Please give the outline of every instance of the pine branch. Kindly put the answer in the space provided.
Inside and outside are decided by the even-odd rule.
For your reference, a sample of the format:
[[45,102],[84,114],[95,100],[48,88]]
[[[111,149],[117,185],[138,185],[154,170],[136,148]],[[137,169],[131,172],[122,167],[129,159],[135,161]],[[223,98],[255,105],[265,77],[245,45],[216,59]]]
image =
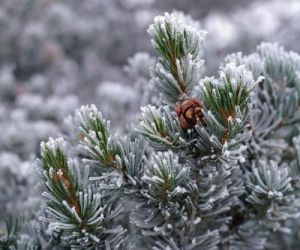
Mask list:
[[[43,172],[42,174],[47,192],[44,192],[43,195],[47,202],[47,206],[46,211],[49,216],[41,218],[51,224],[54,228],[64,230],[66,239],[73,247],[77,246],[89,248],[106,243],[100,241],[108,237],[108,230],[111,226],[108,222],[116,215],[113,215],[114,211],[109,211],[107,207],[104,203],[104,196],[98,192],[97,193],[87,184],[88,169],[86,169],[85,177],[82,182],[79,175],[79,171],[74,163],[67,159],[65,151],[65,141],[61,138],[55,140],[51,138],[48,142],[41,144],[41,160],[40,164]],[[121,228],[116,228],[117,234],[124,234],[125,231]],[[116,245],[122,244],[119,241]]]
[[189,18],[180,13],[172,13],[170,16],[167,12],[164,16],[155,17],[154,24],[149,27],[148,32],[152,40],[153,47],[160,53],[161,57],[158,62],[155,69],[153,82],[157,86],[157,90],[165,97],[167,102],[174,103],[185,98],[190,92],[199,79],[203,62],[199,59],[199,55],[201,44],[205,35],[205,32],[200,30],[199,24],[193,21]]
[[[203,99],[205,106],[211,113],[219,124],[223,127],[223,133],[219,139],[223,143],[224,143],[233,138],[244,129],[249,120],[249,114],[251,107],[251,92],[257,83],[253,79],[251,72],[242,66],[237,66],[233,64],[227,64],[222,70],[220,74],[220,80],[218,81],[211,79],[204,79],[203,84]],[[209,124],[208,127],[214,127],[214,124]],[[259,78],[257,82],[262,81]],[[209,117],[207,120],[210,121]]]
[[[232,62],[238,65],[244,64],[252,73],[256,77],[262,75],[264,78],[264,82],[257,85],[255,92],[255,96],[253,100],[253,106],[254,112],[252,112],[250,119],[253,135],[251,139],[248,143],[248,151],[252,154],[267,154],[272,150],[275,154],[286,151],[283,149],[287,148],[287,142],[291,145],[291,139],[294,134],[296,124],[299,120],[298,108],[299,106],[299,87],[300,82],[298,73],[300,69],[300,57],[295,53],[285,51],[283,47],[273,44],[262,43],[257,49],[257,53],[254,53],[248,56],[244,56],[240,53],[228,56],[226,62]],[[282,135],[283,130],[285,135],[283,139]]]
[[[286,165],[279,166],[277,162],[272,161],[268,162],[264,161],[259,161],[257,165],[253,164],[251,173],[247,173],[246,177],[247,179],[247,187],[249,191],[249,195],[246,199],[253,207],[258,216],[266,216],[266,218],[272,226],[275,222],[283,220],[283,218],[297,218],[300,216],[298,204],[299,203],[298,198],[295,197],[293,188],[291,183],[292,179],[289,175],[288,166]],[[265,226],[270,226],[266,222]],[[276,226],[280,228],[280,225]]]
[[149,141],[152,147],[157,150],[162,150],[164,151],[170,149],[177,150],[183,147],[186,143],[183,137],[184,137],[182,129],[181,129],[176,116],[167,106],[163,107],[157,108],[153,106],[149,106],[142,108],[142,112],[141,125],[140,133],[146,137]]
[[23,221],[22,219],[14,219],[10,216],[5,220],[6,227],[5,231],[0,233],[0,248],[3,249],[17,249],[18,247],[18,242],[20,230],[20,227]]
[[[83,134],[84,138],[81,142],[82,147],[89,155],[91,161],[87,160],[92,163],[96,162],[96,164],[102,167],[102,173],[112,171],[116,171],[122,179],[123,184],[130,182],[131,184],[136,185],[138,181],[138,177],[146,161],[145,154],[145,145],[142,140],[132,140],[128,138],[121,139],[116,135],[111,135],[109,129],[109,123],[103,119],[101,114],[94,105],[82,107],[76,114],[76,119]],[[97,178],[93,179],[97,181]]]
[[118,170],[116,163],[116,158],[120,153],[120,147],[114,138],[110,136],[109,131],[109,123],[103,119],[101,114],[94,105],[89,106],[83,106],[80,111],[78,111],[76,115],[76,119],[80,129],[83,134],[83,140],[81,140],[84,150],[86,150],[90,156],[92,160],[97,161],[101,167],[110,167]]
[[77,197],[78,187],[77,182],[74,175],[73,176],[67,161],[67,157],[64,152],[64,146],[65,148],[64,142],[62,138],[55,140],[50,138],[48,143],[41,143],[41,153],[43,170],[48,173],[51,180],[53,186],[60,190],[64,194],[63,197],[66,198],[69,205],[76,210],[77,214],[81,214],[79,202]]

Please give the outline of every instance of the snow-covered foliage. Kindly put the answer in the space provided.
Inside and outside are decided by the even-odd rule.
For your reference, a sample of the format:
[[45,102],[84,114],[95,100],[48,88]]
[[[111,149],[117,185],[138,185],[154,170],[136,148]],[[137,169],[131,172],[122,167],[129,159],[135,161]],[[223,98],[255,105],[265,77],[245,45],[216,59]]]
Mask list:
[[203,21],[203,26],[208,32],[209,36],[208,38],[209,42],[206,48],[206,57],[209,71],[215,70],[217,66],[216,62],[230,53],[238,51],[250,52],[254,50],[257,45],[261,42],[275,42],[283,45],[295,51],[300,52],[297,41],[299,40],[299,20],[300,2],[296,0],[288,0],[286,1],[276,0],[270,1],[250,1],[253,3],[245,8],[241,8],[231,12],[231,14],[215,11],[210,13]]
[[[198,1],[118,0],[105,1],[55,0],[2,0],[0,4],[0,204],[0,249],[218,249],[295,249],[299,246],[300,206],[300,137],[299,133],[300,55],[288,49],[299,51],[298,38],[300,4],[297,0],[249,1]],[[166,8],[189,10],[193,17],[200,17],[199,22],[179,11],[154,17]],[[74,110],[86,102],[97,105],[84,105],[73,114]]]

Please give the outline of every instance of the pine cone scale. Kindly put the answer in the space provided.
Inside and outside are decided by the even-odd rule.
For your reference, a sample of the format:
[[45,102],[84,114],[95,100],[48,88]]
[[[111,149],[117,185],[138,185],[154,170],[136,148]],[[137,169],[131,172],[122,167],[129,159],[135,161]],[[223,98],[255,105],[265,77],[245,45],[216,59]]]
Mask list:
[[189,129],[195,127],[198,121],[203,121],[203,115],[202,111],[203,107],[203,103],[200,100],[193,98],[185,100],[183,103],[177,105],[175,108],[176,113],[179,119],[180,125],[183,129]]

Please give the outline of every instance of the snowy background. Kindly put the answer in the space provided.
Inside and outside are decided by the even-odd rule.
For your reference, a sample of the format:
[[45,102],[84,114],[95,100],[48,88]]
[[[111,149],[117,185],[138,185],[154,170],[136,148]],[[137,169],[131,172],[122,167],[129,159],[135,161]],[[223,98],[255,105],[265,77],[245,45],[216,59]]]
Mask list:
[[236,0],[63,0],[0,0],[0,161],[0,222],[10,213],[22,211],[35,204],[34,188],[35,182],[32,165],[39,152],[40,141],[70,131],[69,115],[82,104],[95,103],[108,119],[112,119],[112,127],[123,132],[136,121],[139,113],[139,107],[152,101],[149,70],[154,62],[155,53],[152,48],[146,31],[154,16],[161,13],[174,10],[183,11],[201,22],[201,27],[209,32],[203,53],[207,65],[206,74],[211,75],[218,71],[217,67],[227,54],[238,51],[251,52],[262,41],[270,41],[279,43],[290,49],[300,52],[300,0],[264,0],[258,1]]

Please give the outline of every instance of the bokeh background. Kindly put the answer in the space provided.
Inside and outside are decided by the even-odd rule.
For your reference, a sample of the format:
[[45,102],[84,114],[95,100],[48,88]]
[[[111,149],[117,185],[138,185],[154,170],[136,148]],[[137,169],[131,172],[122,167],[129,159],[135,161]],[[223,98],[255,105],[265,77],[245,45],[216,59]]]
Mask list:
[[112,127],[123,133],[136,123],[140,107],[152,101],[149,69],[153,65],[156,55],[152,48],[146,31],[154,16],[169,11],[178,10],[190,15],[201,23],[201,27],[209,32],[203,50],[206,66],[204,75],[214,75],[227,54],[238,51],[251,52],[262,41],[276,42],[291,50],[300,51],[300,0],[294,0],[183,0],[27,0],[0,0],[0,221],[4,219],[8,213],[18,213],[39,203],[34,194],[35,179],[33,165],[35,159],[39,154],[39,143],[50,136],[67,135],[72,129],[72,123],[69,116],[82,104],[95,103],[108,119],[112,120]]

